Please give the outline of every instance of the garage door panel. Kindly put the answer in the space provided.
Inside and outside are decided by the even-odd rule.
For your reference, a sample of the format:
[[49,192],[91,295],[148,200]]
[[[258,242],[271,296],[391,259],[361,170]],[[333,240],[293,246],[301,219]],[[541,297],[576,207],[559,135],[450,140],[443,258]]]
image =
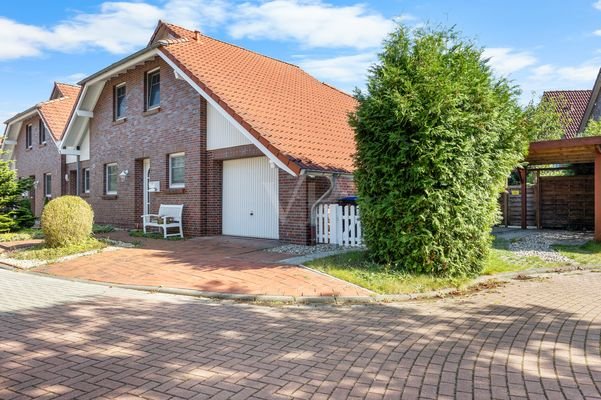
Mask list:
[[278,168],[271,168],[269,161],[266,157],[251,158],[223,161],[223,234],[228,235],[278,239],[279,236],[278,219],[279,202],[278,195]]

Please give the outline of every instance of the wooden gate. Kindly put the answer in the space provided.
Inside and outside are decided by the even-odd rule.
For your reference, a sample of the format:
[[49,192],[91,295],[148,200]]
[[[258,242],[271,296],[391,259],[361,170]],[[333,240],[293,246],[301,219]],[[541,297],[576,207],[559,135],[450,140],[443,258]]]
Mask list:
[[316,235],[317,243],[335,244],[343,246],[355,247],[362,245],[362,233],[359,209],[356,205],[318,204],[316,211]]
[[[506,193],[503,194],[501,201],[502,201],[503,223],[506,226],[521,226],[522,201],[521,194],[522,189],[520,185],[513,185],[507,187]],[[527,226],[537,226],[536,194],[537,190],[536,185],[527,185]]]

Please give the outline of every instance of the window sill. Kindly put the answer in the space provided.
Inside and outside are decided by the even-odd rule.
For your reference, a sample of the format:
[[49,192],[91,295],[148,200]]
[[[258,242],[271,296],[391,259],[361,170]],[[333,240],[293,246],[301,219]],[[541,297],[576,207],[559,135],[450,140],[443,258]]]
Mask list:
[[159,106],[154,108],[153,108],[146,111],[141,114],[144,116],[148,116],[156,114],[160,112],[161,111],[161,107]]
[[185,188],[183,187],[179,188],[169,188],[166,190],[166,194],[184,194],[185,192]]
[[44,142],[40,144],[39,143],[38,148],[41,148],[47,146],[47,142]]
[[120,118],[120,119],[113,121],[112,125],[114,126],[123,124],[123,123],[127,122],[127,118]]
[[32,151],[33,149],[33,147],[30,147],[26,148],[26,151]]
[[84,198],[88,198],[90,197],[90,193],[82,193],[81,192],[80,197]]
[[118,199],[118,195],[116,194],[105,194],[107,195],[103,195],[102,198],[104,200],[116,200]]

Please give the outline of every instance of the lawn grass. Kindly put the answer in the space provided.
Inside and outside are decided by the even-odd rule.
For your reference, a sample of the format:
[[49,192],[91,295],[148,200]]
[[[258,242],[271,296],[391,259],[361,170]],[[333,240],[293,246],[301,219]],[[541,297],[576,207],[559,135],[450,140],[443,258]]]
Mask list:
[[39,239],[43,238],[43,232],[39,229],[27,228],[29,229],[22,229],[16,232],[0,233],[0,242],[24,241],[25,240]]
[[461,288],[470,282],[470,278],[447,278],[424,274],[413,274],[394,270],[372,262],[368,259],[365,251],[355,251],[310,261],[307,266],[381,294],[398,294],[419,293],[447,288]]
[[93,224],[93,226],[92,230],[94,234],[115,232],[115,227],[109,224],[104,225],[100,224]]
[[483,269],[480,275],[490,275],[528,270],[533,269],[558,267],[564,264],[546,261],[534,256],[528,257],[519,257],[513,252],[509,250],[509,246],[510,242],[505,239],[495,238],[487,260]]
[[601,243],[591,241],[581,245],[556,245],[552,247],[561,254],[569,258],[586,267],[596,267],[601,266]]
[[[369,260],[365,251],[354,251],[342,254],[319,259],[306,263],[307,266],[381,294],[401,294],[420,293],[450,288],[462,289],[473,282],[473,278],[466,277],[456,278],[443,277],[427,274],[418,274],[393,270],[385,266],[374,263]],[[550,268],[562,266],[564,264],[547,262],[537,257],[518,258],[509,248],[510,242],[502,239],[495,239],[481,275],[490,275],[528,270],[539,268]],[[597,261],[601,266],[601,244],[592,244],[587,247],[576,252],[572,248],[570,254],[584,258],[593,256],[586,251],[598,250]]]
[[90,237],[86,242],[80,244],[57,248],[49,248],[42,244],[30,247],[26,249],[18,250],[12,252],[8,254],[9,257],[20,260],[37,260],[53,262],[63,257],[80,253],[91,251],[98,251],[108,247],[105,242]]
[[184,239],[178,236],[170,236],[165,239],[163,235],[163,233],[157,232],[152,232],[144,233],[143,230],[130,230],[129,232],[129,236],[134,237],[148,238],[153,239],[174,240],[182,240]]

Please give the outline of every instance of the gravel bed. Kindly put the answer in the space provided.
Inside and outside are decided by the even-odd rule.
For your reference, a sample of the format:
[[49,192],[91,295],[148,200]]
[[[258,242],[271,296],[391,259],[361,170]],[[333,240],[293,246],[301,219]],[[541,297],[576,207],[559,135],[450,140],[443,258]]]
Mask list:
[[312,246],[288,244],[264,250],[271,253],[277,253],[292,254],[301,256],[314,254],[319,253],[323,253],[335,251],[342,249],[342,247],[336,245],[326,244],[319,244]]
[[509,250],[514,253],[516,258],[531,257],[533,256],[538,257],[545,261],[554,262],[559,262],[569,264],[578,264],[573,260],[564,256],[554,250],[551,246],[557,244],[562,244],[575,245],[582,244],[592,239],[591,234],[582,232],[552,231],[536,231],[520,238],[517,238],[511,241],[508,247]]

